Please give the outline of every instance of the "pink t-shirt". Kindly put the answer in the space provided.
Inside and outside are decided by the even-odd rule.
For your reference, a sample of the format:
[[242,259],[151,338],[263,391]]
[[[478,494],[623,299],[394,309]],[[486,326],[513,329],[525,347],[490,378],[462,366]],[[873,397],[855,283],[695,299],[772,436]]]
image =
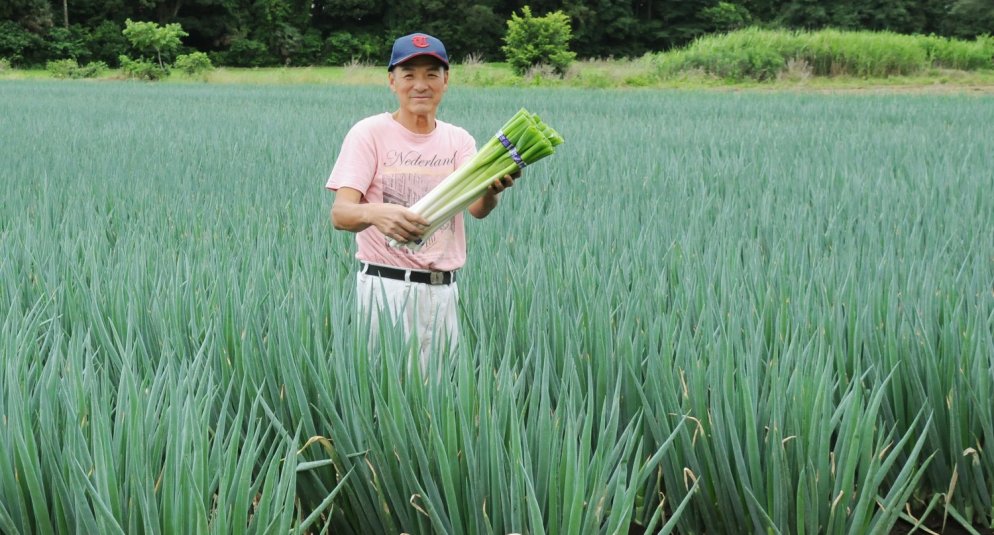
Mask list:
[[[361,203],[393,203],[409,207],[476,153],[475,140],[466,130],[436,119],[436,127],[430,134],[415,134],[396,121],[390,113],[382,113],[362,120],[353,126],[345,138],[339,155],[326,185],[328,189],[335,191],[345,186],[362,192]],[[459,269],[466,260],[466,244],[463,217],[460,213],[430,236],[418,252],[390,247],[388,238],[372,225],[356,235],[357,250],[356,258],[368,263],[423,270],[449,271]]]

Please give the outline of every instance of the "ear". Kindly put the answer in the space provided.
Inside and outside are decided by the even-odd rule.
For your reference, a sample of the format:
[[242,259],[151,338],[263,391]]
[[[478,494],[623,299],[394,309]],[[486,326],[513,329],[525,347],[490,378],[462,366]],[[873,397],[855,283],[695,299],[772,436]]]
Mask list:
[[388,75],[388,84],[390,91],[396,93],[395,81],[394,72],[389,70]]

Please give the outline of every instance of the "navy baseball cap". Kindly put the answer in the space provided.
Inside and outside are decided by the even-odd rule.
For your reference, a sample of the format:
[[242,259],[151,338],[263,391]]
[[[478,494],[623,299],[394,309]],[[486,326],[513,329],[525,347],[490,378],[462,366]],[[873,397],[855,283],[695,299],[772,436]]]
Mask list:
[[397,39],[394,43],[388,70],[391,71],[397,65],[418,56],[425,55],[433,56],[441,61],[448,69],[449,63],[446,51],[442,42],[438,39],[432,36],[422,33],[414,33]]

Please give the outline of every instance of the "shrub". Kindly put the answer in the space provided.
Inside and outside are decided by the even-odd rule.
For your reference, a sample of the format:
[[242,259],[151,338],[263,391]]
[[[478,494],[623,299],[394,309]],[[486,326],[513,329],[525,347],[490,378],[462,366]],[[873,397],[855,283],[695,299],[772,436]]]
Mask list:
[[151,81],[156,81],[168,76],[168,70],[154,61],[144,59],[134,60],[123,55],[118,58],[120,63],[122,71],[128,78]]
[[72,73],[79,68],[76,59],[64,59],[60,60],[55,60],[47,62],[46,67],[46,71],[55,78],[63,79],[66,78],[70,78]]
[[100,61],[92,61],[81,67],[76,71],[80,78],[95,78],[106,72],[109,68],[106,63]]
[[512,69],[519,75],[524,75],[531,67],[539,65],[549,65],[560,77],[564,76],[576,55],[567,48],[572,34],[569,18],[561,11],[552,12],[542,17],[533,16],[529,6],[523,6],[521,17],[512,12],[512,18],[507,23],[508,29],[504,38],[505,44],[502,48]]
[[11,64],[10,60],[4,57],[0,57],[0,72],[2,72],[11,69]]
[[265,44],[256,40],[245,38],[240,38],[232,41],[231,45],[224,55],[224,64],[239,67],[258,67],[274,64],[276,61]]
[[77,78],[94,78],[99,76],[108,70],[108,65],[102,61],[93,61],[79,67],[76,71]]
[[339,66],[348,64],[354,60],[361,62],[384,56],[383,49],[384,47],[378,38],[370,35],[354,35],[346,31],[338,31],[330,34],[324,45],[324,62],[329,65]]
[[199,75],[211,71],[214,67],[208,55],[202,52],[196,51],[189,54],[179,55],[174,62],[174,67],[184,73],[191,76]]
[[93,78],[98,76],[107,70],[107,64],[101,61],[91,62],[81,67],[75,59],[63,59],[61,60],[53,60],[46,63],[46,69],[53,77],[61,79],[72,79]]

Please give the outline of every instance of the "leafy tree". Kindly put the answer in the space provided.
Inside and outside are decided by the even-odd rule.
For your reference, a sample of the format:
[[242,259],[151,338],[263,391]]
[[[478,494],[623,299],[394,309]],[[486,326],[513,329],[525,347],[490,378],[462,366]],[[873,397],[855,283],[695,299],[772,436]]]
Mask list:
[[384,8],[384,2],[381,0],[324,0],[316,12],[328,18],[339,21],[358,21],[364,18],[372,18],[381,16]]
[[0,4],[0,21],[13,21],[25,30],[37,34],[43,34],[53,26],[53,17],[50,4],[47,0],[2,0]]
[[134,3],[126,0],[69,0],[65,6],[67,10],[65,14],[73,24],[80,24],[92,29],[105,22],[114,22],[123,28],[123,20],[130,16],[137,16]]
[[28,31],[14,21],[0,22],[0,57],[5,58],[15,66],[30,65],[37,59],[31,56],[31,52],[42,49],[44,42],[41,37]]
[[322,59],[322,49],[324,45],[320,31],[309,27],[301,37],[299,49],[295,59],[295,63],[305,65],[316,65],[321,63]]
[[443,18],[450,20],[449,24],[437,24],[432,26],[432,30],[443,36],[451,59],[457,62],[470,54],[495,60],[500,57],[500,43],[503,36],[502,28],[507,17],[496,15],[495,2],[478,0],[459,7],[459,2],[450,0],[445,7],[445,14],[439,14],[439,21]]
[[653,4],[654,17],[644,30],[649,36],[647,44],[651,50],[663,50],[686,45],[695,39],[713,30],[713,22],[705,17],[706,9],[716,6],[719,0],[656,0]]
[[239,67],[258,67],[272,64],[274,60],[267,47],[264,43],[251,39],[243,38],[234,39],[229,48],[222,56],[223,62],[228,65]]
[[640,18],[635,5],[629,0],[603,0],[596,2],[574,0],[563,4],[563,11],[570,17],[573,30],[572,47],[578,54],[587,57],[628,57],[639,56],[646,51],[645,37],[643,33],[646,18]]
[[[395,37],[415,32],[425,32],[440,38],[445,44],[451,61],[458,61],[471,53],[495,59],[501,55],[500,46],[506,15],[501,14],[501,3],[497,0],[395,0],[383,9],[383,27],[379,34],[386,36],[386,45],[378,56],[379,61],[384,61]],[[360,33],[371,33],[377,31],[374,26]]]
[[930,34],[940,32],[943,22],[947,17],[947,4],[946,0],[905,0],[909,16],[909,26],[904,29],[899,29],[904,33],[910,33]]
[[368,58],[369,51],[364,48],[362,40],[348,32],[344,31],[338,31],[331,34],[327,39],[325,45],[325,62],[330,65],[342,66],[355,59],[363,60]]
[[270,51],[280,58],[284,64],[289,64],[292,56],[298,51],[302,36],[297,26],[293,24],[294,12],[293,7],[290,3],[283,0],[258,0],[254,6],[256,16],[250,33],[255,39],[266,43]]
[[994,33],[994,3],[990,0],[955,0],[951,5],[947,25],[947,33],[953,36],[965,38]]
[[712,24],[715,31],[722,32],[727,32],[742,28],[750,24],[751,20],[750,14],[744,6],[723,1],[719,1],[717,5],[706,8],[702,11],[702,16]]
[[[222,54],[214,54],[219,58],[224,58],[226,64],[241,66],[250,66],[302,64],[300,58],[310,58],[311,62],[318,58],[319,45],[324,40],[320,34],[315,35],[310,32],[312,12],[321,12],[322,0],[307,1],[303,0],[226,0],[224,5],[232,14],[226,18],[228,28],[226,34],[214,40],[229,48]],[[216,0],[198,0],[205,3]]]
[[250,28],[252,18],[242,19],[237,16],[240,9],[235,2],[228,0],[186,0],[178,12],[176,18],[168,21],[179,23],[189,36],[183,39],[184,46],[188,46],[196,50],[216,50],[225,46],[231,41],[232,36],[247,32],[247,30],[238,31],[242,28]]
[[73,25],[68,28],[54,27],[48,32],[46,39],[49,52],[47,56],[57,59],[70,59],[82,62],[90,59],[91,53],[89,48],[90,38],[90,32],[84,27],[77,25]]
[[88,45],[93,58],[111,65],[117,66],[119,63],[119,56],[126,54],[130,44],[123,34],[123,25],[119,23],[107,20],[102,22],[94,28],[90,35],[90,39]]
[[551,12],[542,17],[534,17],[529,6],[523,6],[521,16],[512,13],[512,18],[506,22],[508,29],[504,39],[506,44],[502,48],[515,72],[523,75],[530,67],[541,64],[549,65],[562,77],[577,55],[568,49],[571,37],[571,28],[569,18],[561,11]]
[[177,50],[181,44],[181,38],[188,35],[177,22],[162,26],[154,22],[136,22],[126,19],[123,34],[139,52],[143,54],[154,50],[160,68],[166,70],[162,58],[163,54],[169,56]]
[[784,24],[791,28],[819,29],[830,27],[842,29],[860,29],[860,4],[854,0],[793,0],[785,3],[781,13],[781,19]]
[[741,6],[749,13],[754,23],[767,23],[776,19],[778,15],[783,2],[778,0],[734,0],[730,3]]
[[[47,61],[71,57],[117,63],[119,55],[128,54],[128,40],[122,34],[127,19],[156,22],[160,25],[179,23],[186,34],[181,45],[170,52],[154,52],[154,56],[162,56],[159,70],[168,65],[168,56],[202,49],[218,63],[233,65],[315,64],[355,57],[384,62],[394,37],[419,30],[443,39],[454,62],[472,54],[491,60],[502,58],[508,21],[527,3],[531,13],[563,12],[570,27],[569,50],[583,57],[631,57],[684,45],[707,32],[732,30],[744,24],[814,29],[829,26],[837,28],[883,30],[967,38],[994,32],[994,2],[990,0],[0,0],[0,57],[7,57],[16,66],[44,66]],[[344,34],[356,41],[342,46]],[[141,52],[154,60],[152,48]]]
[[138,0],[137,4],[143,9],[154,11],[156,20],[162,24],[166,24],[176,19],[180,11],[184,4],[184,0]]

